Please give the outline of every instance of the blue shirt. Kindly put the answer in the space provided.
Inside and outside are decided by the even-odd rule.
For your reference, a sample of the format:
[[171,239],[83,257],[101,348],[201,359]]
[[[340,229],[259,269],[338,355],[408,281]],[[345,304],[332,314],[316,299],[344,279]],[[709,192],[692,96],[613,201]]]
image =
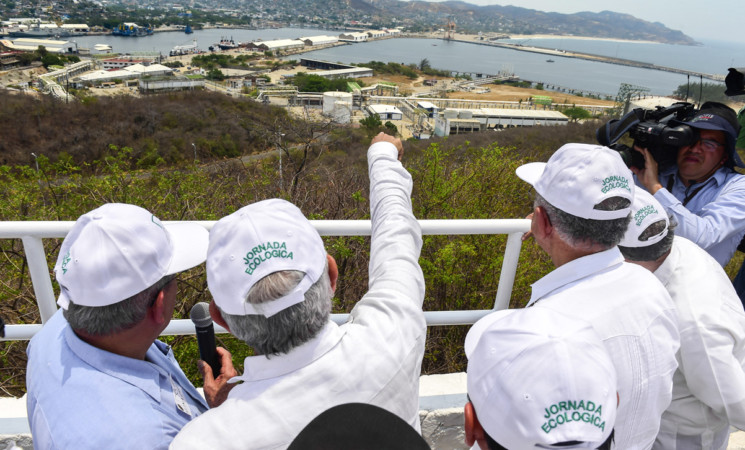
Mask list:
[[104,449],[151,449],[166,448],[180,429],[190,420],[208,409],[207,404],[179,367],[169,346],[156,340],[148,350],[144,361],[111,353],[90,345],[76,336],[60,309],[31,340],[27,349],[27,411],[35,449],[93,448]]
[[[677,166],[660,173],[660,183],[664,186],[653,195],[678,223],[675,233],[694,242],[709,253],[722,267],[728,263],[745,233],[745,177],[726,167],[719,168],[707,181],[686,187],[677,175]],[[671,192],[666,188],[671,178],[674,180]],[[695,192],[684,207],[683,200]]]

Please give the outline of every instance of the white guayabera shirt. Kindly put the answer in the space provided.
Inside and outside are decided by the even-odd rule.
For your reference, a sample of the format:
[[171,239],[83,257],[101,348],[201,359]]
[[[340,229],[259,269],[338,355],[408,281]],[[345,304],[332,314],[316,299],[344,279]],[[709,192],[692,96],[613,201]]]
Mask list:
[[672,403],[664,413],[655,448],[670,450],[723,449],[728,445],[729,425],[745,429],[745,312],[741,303],[729,279],[719,264],[702,249],[687,239],[676,236],[670,254],[654,274],[667,288],[677,308],[681,340],[681,346],[678,355],[679,367],[674,376]]
[[647,269],[625,262],[617,247],[576,259],[557,268],[533,284],[530,305],[539,308],[548,308],[583,319],[592,324],[603,341],[617,371],[619,403],[615,425],[615,448],[621,450],[650,449],[659,430],[661,415],[671,402],[673,374],[678,366],[675,355],[679,347],[679,337],[675,308],[665,288]]
[[245,361],[245,374],[236,378],[244,382],[232,390],[224,403],[188,424],[172,443],[171,449],[253,449],[286,448],[306,424],[330,407],[351,402],[369,403],[391,411],[420,431],[418,398],[419,379],[426,334],[426,322],[423,315],[424,281],[418,262],[422,242],[420,226],[413,215],[410,198],[412,185],[411,176],[397,160],[397,151],[393,144],[382,142],[372,145],[368,152],[372,230],[369,275],[369,290],[354,307],[348,322],[340,326],[330,321],[317,337],[284,355],[247,357]]

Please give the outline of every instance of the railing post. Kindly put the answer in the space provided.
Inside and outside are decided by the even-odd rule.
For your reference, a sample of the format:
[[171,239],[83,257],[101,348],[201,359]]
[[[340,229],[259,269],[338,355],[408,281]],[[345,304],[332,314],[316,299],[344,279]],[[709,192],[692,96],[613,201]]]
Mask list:
[[522,244],[522,231],[515,233],[509,233],[505,249],[495,301],[493,310],[500,310],[509,308],[509,304],[514,284],[520,252]]
[[57,310],[53,289],[47,263],[45,251],[43,245],[42,239],[37,237],[23,236],[22,240],[32,282],[40,313],[42,324],[50,319]]

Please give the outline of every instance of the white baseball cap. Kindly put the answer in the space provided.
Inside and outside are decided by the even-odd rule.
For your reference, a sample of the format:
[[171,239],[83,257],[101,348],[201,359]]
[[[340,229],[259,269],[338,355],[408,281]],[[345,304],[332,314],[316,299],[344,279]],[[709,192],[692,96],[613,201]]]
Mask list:
[[[206,265],[208,286],[215,302],[226,313],[236,315],[262,315],[269,317],[304,300],[305,293],[321,276],[326,266],[326,252],[320,235],[296,206],[282,199],[270,199],[248,205],[219,220],[210,231],[209,246]],[[306,275],[291,293],[281,298],[258,304],[247,303],[248,292],[260,280],[273,273],[286,270],[301,271]]]
[[205,261],[208,242],[208,232],[204,227],[193,223],[176,223],[164,224],[150,212],[135,205],[115,203],[108,203],[79,217],[62,243],[54,271],[61,290],[57,303],[66,310],[71,299],[77,305],[93,307],[107,306],[124,300],[152,286],[165,276],[175,274],[193,267]]
[[[615,368],[600,338],[589,323],[546,308],[535,308],[498,311],[486,316],[474,324],[468,333],[465,342],[465,351],[468,358],[467,377],[467,390],[478,419],[487,434],[502,446],[511,450],[558,448],[596,448],[607,440],[614,426],[617,404],[617,382]],[[578,440],[578,445],[554,447],[555,444]]]
[[620,197],[628,199],[630,206],[634,193],[634,185],[632,173],[626,166],[618,153],[606,147],[595,145],[571,143],[560,147],[546,163],[538,162],[525,164],[516,169],[517,176],[532,185],[538,193],[553,206],[565,212],[584,219],[609,220],[627,217],[631,206],[611,211],[595,209],[596,205],[611,197]]
[[[668,233],[670,223],[668,214],[659,202],[649,193],[641,189],[637,189],[631,209],[632,219],[622,240],[618,245],[624,247],[634,248],[645,247],[652,245],[662,240]],[[651,235],[646,231],[648,227],[657,222],[664,222],[665,225],[661,232]]]

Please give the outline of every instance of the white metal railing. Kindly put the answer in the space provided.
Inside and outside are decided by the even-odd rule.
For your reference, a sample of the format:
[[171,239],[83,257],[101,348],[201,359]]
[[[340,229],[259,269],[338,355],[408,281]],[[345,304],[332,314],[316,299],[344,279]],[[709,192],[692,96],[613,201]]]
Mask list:
[[[447,325],[462,325],[471,324],[492,311],[507,308],[511,296],[522,242],[521,237],[523,233],[529,230],[530,222],[525,219],[471,219],[467,220],[419,220],[424,235],[439,235],[504,234],[508,236],[493,310],[425,311],[428,326]],[[43,243],[44,238],[64,238],[73,225],[74,221],[0,221],[0,239],[22,239],[31,279],[42,322],[46,322],[57,310],[57,305]],[[311,222],[322,236],[369,236],[371,232],[371,221],[367,220],[345,221],[335,220],[316,220]],[[0,340],[28,340],[41,329],[42,324],[7,324],[5,328],[5,337]],[[163,335],[186,335],[195,333],[193,322],[187,319],[172,320]],[[347,320],[348,314],[332,314],[332,319],[339,324]],[[209,230],[214,225],[215,221],[194,221]],[[228,332],[216,325],[216,332]]]

